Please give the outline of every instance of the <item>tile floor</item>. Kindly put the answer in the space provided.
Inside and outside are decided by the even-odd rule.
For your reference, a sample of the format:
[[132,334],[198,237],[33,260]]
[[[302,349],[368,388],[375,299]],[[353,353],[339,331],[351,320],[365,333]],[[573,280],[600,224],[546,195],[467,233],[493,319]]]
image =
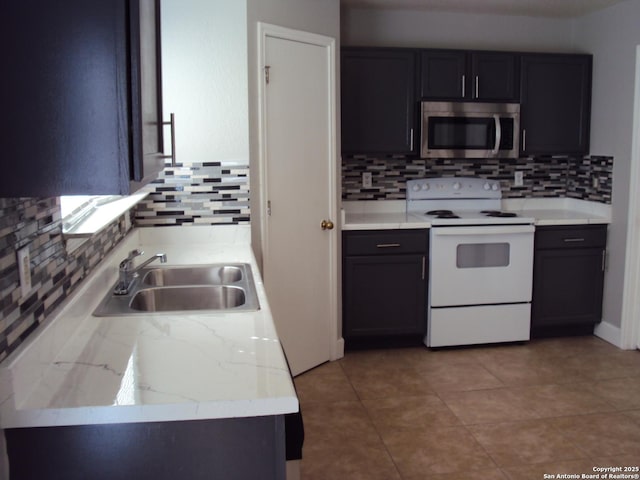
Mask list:
[[415,348],[348,352],[343,359],[323,365],[295,378],[304,419],[306,435],[301,470],[302,480],[411,480],[462,479],[543,480],[545,474],[593,474],[594,466],[640,466],[640,351],[623,351],[595,337],[534,340],[528,344],[437,350]]

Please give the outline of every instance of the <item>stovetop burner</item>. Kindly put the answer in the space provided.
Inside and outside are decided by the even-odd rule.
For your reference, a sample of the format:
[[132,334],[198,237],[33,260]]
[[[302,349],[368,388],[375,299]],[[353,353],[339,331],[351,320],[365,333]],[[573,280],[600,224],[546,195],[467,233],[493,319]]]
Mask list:
[[447,219],[448,218],[454,219],[456,218],[460,218],[459,216],[455,214],[450,210],[433,210],[426,212],[427,215],[434,216],[437,218]]
[[481,213],[482,213],[489,217],[506,218],[518,217],[517,216],[517,214],[512,212],[506,212],[495,210],[482,210]]

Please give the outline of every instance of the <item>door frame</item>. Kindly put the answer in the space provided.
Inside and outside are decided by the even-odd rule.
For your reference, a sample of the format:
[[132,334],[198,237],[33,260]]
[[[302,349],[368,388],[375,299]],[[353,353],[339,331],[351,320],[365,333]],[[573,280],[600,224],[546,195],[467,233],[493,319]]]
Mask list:
[[638,302],[638,292],[640,292],[640,205],[640,150],[640,45],[637,45],[636,51],[634,102],[630,175],[630,182],[627,225],[626,251],[625,255],[627,268],[625,267],[621,327],[621,349],[635,349],[640,347],[640,302]]
[[340,190],[340,181],[338,165],[337,123],[336,62],[336,40],[331,37],[274,25],[262,22],[257,22],[258,36],[257,63],[258,107],[258,176],[260,183],[260,191],[258,199],[258,207],[260,211],[260,236],[263,255],[268,251],[267,220],[267,212],[268,186],[266,180],[266,169],[268,158],[266,146],[267,132],[266,118],[267,110],[264,71],[266,56],[266,44],[269,37],[305,43],[322,47],[327,50],[328,68],[329,115],[330,135],[328,150],[330,154],[329,165],[331,181],[329,187],[329,216],[336,227],[330,236],[330,296],[328,308],[330,315],[330,359],[335,360],[344,356],[344,343],[341,330],[341,312],[338,292],[341,286],[340,277],[340,252],[338,238],[341,231],[341,221],[338,208],[338,194]]

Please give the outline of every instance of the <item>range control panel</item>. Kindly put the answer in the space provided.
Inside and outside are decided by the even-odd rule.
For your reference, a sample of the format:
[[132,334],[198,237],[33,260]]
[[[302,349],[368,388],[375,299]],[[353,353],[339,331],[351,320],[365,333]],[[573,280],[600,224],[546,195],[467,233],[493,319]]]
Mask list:
[[439,177],[437,178],[431,178],[411,180],[407,181],[407,200],[422,200],[445,199],[500,199],[502,198],[500,181],[470,177]]

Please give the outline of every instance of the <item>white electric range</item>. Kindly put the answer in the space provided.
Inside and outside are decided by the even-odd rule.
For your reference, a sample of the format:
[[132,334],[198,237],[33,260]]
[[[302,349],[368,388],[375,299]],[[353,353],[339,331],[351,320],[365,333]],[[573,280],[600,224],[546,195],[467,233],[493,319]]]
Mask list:
[[530,312],[532,294],[534,219],[518,216],[512,212],[501,212],[502,192],[498,181],[477,178],[443,177],[407,181],[407,214],[431,221],[429,253],[428,325],[424,343],[430,347],[522,341],[530,339]]

